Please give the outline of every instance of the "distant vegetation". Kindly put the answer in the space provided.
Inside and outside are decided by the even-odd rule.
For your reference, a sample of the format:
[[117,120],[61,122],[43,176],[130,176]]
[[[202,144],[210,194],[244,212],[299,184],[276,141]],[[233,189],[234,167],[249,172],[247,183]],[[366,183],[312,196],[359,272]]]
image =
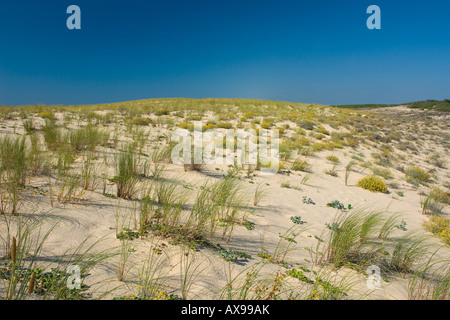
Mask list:
[[445,99],[441,101],[429,99],[430,100],[411,102],[399,104],[366,104],[344,105],[336,105],[335,107],[341,108],[354,109],[362,109],[377,108],[390,107],[402,105],[408,106],[409,108],[413,108],[433,110],[437,111],[450,112],[450,99]]
[[354,109],[358,109],[375,108],[380,108],[393,106],[395,105],[381,104],[356,104],[354,105],[335,105],[335,107],[341,108]]
[[428,100],[415,102],[407,103],[408,107],[413,108],[426,109],[438,111],[450,112],[450,99],[445,99],[441,101],[435,100]]

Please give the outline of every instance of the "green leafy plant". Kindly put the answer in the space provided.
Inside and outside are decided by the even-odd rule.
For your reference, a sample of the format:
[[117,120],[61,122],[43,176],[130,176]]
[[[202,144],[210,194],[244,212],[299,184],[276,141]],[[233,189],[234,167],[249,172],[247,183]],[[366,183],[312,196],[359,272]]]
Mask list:
[[396,229],[397,228],[403,231],[407,231],[406,224],[406,223],[403,219],[399,225],[396,225]]
[[338,201],[339,200],[335,200],[326,204],[328,205],[326,206],[330,207],[335,208],[343,212],[347,212],[347,211],[352,209],[353,208],[351,204],[349,204],[346,206]]
[[310,204],[315,205],[315,202],[310,198],[306,196],[303,196],[302,198],[302,202],[306,204]]
[[132,240],[139,237],[139,232],[133,231],[127,228],[123,228],[123,229],[120,233],[116,234],[116,238],[122,240]]
[[431,175],[427,172],[421,168],[417,166],[409,166],[405,171],[405,176],[407,181],[415,182],[420,183],[424,183],[428,181],[431,177]]
[[287,274],[304,282],[310,284],[315,283],[311,279],[304,275],[303,271],[302,270],[298,270],[294,268],[293,269],[286,271],[286,275]]
[[303,222],[300,216],[291,216],[290,219],[293,223],[298,224],[304,224],[306,223],[304,220]]

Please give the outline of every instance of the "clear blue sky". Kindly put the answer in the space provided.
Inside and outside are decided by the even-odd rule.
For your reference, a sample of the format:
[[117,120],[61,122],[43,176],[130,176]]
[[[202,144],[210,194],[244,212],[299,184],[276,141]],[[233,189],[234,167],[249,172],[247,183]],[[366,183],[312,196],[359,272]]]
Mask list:
[[[165,97],[179,97],[202,98],[209,97],[254,98],[326,104],[398,103],[417,100],[450,98],[450,0],[318,0],[314,1],[252,0],[127,0],[91,1],[83,0],[41,0],[29,1],[0,1],[0,105],[49,104],[85,104]],[[367,8],[371,3],[381,7],[381,30],[370,30],[366,28]],[[81,30],[68,30],[66,9],[73,3],[81,8]]]

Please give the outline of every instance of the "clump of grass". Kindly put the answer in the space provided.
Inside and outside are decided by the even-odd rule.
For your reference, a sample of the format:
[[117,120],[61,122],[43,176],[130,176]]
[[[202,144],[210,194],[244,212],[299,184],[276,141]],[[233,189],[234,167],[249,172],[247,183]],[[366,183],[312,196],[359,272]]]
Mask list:
[[17,214],[22,198],[22,192],[25,185],[29,170],[29,164],[27,160],[27,156],[25,146],[25,142],[24,138],[20,138],[12,139],[8,137],[0,138],[0,213],[6,213]]
[[380,250],[376,249],[377,244],[373,241],[379,233],[382,226],[382,214],[379,212],[368,212],[360,210],[348,215],[339,215],[332,224],[327,224],[329,231],[329,237],[324,243],[325,245],[324,252],[318,255],[319,263],[323,259],[334,264],[336,266],[341,266],[348,262],[355,263],[363,266],[368,265],[375,259],[380,257]]
[[45,124],[41,129],[43,133],[44,139],[45,142],[48,149],[54,151],[58,150],[62,143],[61,144],[61,139],[62,137],[60,129],[56,126],[55,122],[53,121],[46,120]]
[[340,163],[340,159],[336,156],[334,155],[330,155],[325,158],[330,161],[332,163],[336,165]]
[[116,161],[116,175],[111,181],[117,184],[117,197],[126,199],[127,198],[131,198],[135,194],[138,181],[138,161],[136,155],[135,155],[131,146],[127,146],[129,147],[123,151],[117,156]]
[[185,227],[189,233],[198,238],[206,237],[208,233],[212,237],[219,226],[222,227],[222,238],[229,242],[233,231],[236,224],[242,224],[242,219],[239,218],[240,213],[247,204],[247,197],[242,191],[242,187],[239,180],[231,176],[228,176],[209,186],[207,181],[201,188],[198,194],[187,223]]
[[330,169],[328,169],[324,171],[325,173],[326,174],[334,177],[338,177],[338,174],[336,170],[335,171],[336,165],[335,165]]
[[22,122],[25,133],[28,135],[32,134],[35,130],[34,124],[32,119],[26,119],[28,120],[23,120],[23,122]]
[[159,108],[161,109],[157,110],[155,114],[158,116],[167,115],[169,115],[169,110],[168,110],[164,108]]
[[172,180],[160,182],[155,188],[154,197],[155,197],[158,205],[157,214],[154,218],[159,225],[163,227],[162,230],[164,233],[179,227],[180,218],[185,204],[189,196],[189,192],[183,186]]
[[431,176],[430,174],[421,168],[417,166],[409,166],[405,171],[405,176],[407,181],[409,181],[419,183],[424,183],[430,180]]
[[[90,268],[111,256],[106,250],[95,254],[91,252],[98,242],[96,242],[89,247],[85,247],[86,240],[81,243],[74,251],[67,251],[59,258],[53,259],[47,266],[42,262],[48,259],[40,256],[46,241],[51,233],[57,226],[56,224],[50,226],[47,231],[42,232],[43,219],[21,218],[15,220],[15,233],[7,237],[6,245],[11,248],[10,261],[5,264],[6,268],[0,268],[1,286],[5,285],[2,291],[7,293],[6,298],[10,300],[39,299],[65,300],[86,299],[83,291],[87,290],[82,281],[88,276]],[[78,289],[69,287],[69,266],[78,266],[80,274]]]
[[378,167],[374,167],[372,170],[373,174],[376,175],[383,177],[384,179],[388,179],[392,178],[392,172],[387,168]]
[[450,205],[450,192],[446,191],[444,191],[441,189],[437,187],[433,187],[430,192],[430,194],[436,202],[438,202],[446,205]]
[[309,180],[311,179],[311,175],[310,174],[306,174],[302,179],[300,183],[302,185],[306,185]]
[[70,140],[70,144],[73,150],[78,151],[88,150],[92,152],[95,151],[96,147],[100,144],[105,143],[108,137],[108,134],[101,131],[93,125],[89,124],[85,127],[69,132]]
[[40,136],[36,133],[30,134],[30,147],[27,156],[29,164],[30,173],[33,175],[38,175],[44,172],[47,167],[48,169],[48,163],[45,158],[43,150],[41,148],[41,143]]
[[412,233],[410,233],[400,239],[396,244],[393,250],[388,266],[391,269],[398,272],[405,273],[411,272],[416,264],[423,258],[428,251],[428,246],[424,242],[424,238]]
[[345,170],[345,185],[349,184],[348,183],[348,179],[350,175],[350,173],[352,170],[352,168],[356,165],[356,161],[352,160],[346,165]]
[[286,181],[282,181],[281,184],[281,188],[292,188],[292,185],[290,181],[288,180],[284,180]]
[[281,182],[281,188],[285,188],[292,189],[299,191],[303,190],[302,189],[299,185],[294,185],[290,180],[286,180]]
[[233,128],[233,127],[232,123],[228,122],[220,122],[216,124],[217,128],[229,129]]
[[151,118],[145,117],[136,117],[131,120],[132,124],[138,126],[148,126],[153,124],[153,120]]
[[117,275],[118,281],[124,281],[127,273],[127,263],[131,254],[133,251],[132,246],[130,241],[126,239],[124,239],[123,241],[122,239],[121,247],[119,255],[119,260],[117,270]]
[[54,114],[52,112],[48,111],[46,111],[38,113],[38,116],[44,119],[53,120],[55,119]]
[[57,166],[56,164],[58,178],[63,178],[66,174],[67,176],[69,169],[70,171],[71,166],[77,158],[76,154],[74,154],[72,149],[68,145],[64,145],[58,150],[57,157]]
[[259,183],[256,188],[255,190],[254,197],[253,205],[255,206],[259,205],[258,204],[263,198],[267,193],[267,190],[265,189],[265,185],[261,183]]
[[82,167],[81,174],[81,180],[82,178],[81,184],[83,189],[86,190],[95,190],[95,189],[99,183],[99,178],[97,174],[97,170],[98,166],[94,163],[92,158],[88,155],[85,160]]
[[430,214],[431,215],[438,215],[441,213],[445,206],[446,205],[436,200],[435,196],[437,195],[431,191],[428,195],[421,196],[420,205],[421,203],[422,210],[422,214],[426,215]]
[[[433,259],[434,253],[431,258],[417,268],[410,276],[407,287],[408,299],[413,300],[448,300],[450,289],[450,273],[448,261],[438,261],[440,260]],[[436,266],[441,262],[441,266]]]
[[82,187],[82,179],[81,175],[77,174],[67,174],[59,178],[59,187],[58,185],[59,190],[57,196],[57,200],[62,203],[72,203],[81,200],[84,193],[84,189]]
[[394,228],[398,228],[398,216],[396,215],[392,215],[385,219],[385,220],[381,226],[381,227],[378,234],[378,238],[382,240],[386,240],[391,233],[396,229]]
[[309,172],[311,169],[311,165],[305,160],[296,159],[293,163],[291,169],[296,171],[300,171]]
[[380,192],[385,193],[387,192],[387,188],[385,183],[380,179],[372,175],[368,175],[358,181],[357,185],[362,188],[368,190],[375,192]]

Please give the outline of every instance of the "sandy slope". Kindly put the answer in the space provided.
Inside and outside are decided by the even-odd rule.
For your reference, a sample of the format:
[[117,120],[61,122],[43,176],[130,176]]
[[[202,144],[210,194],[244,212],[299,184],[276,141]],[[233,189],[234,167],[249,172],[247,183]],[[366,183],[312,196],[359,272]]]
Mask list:
[[[267,195],[256,207],[250,206],[247,218],[256,224],[253,230],[248,230],[242,226],[236,226],[230,243],[226,244],[220,237],[213,240],[225,247],[251,254],[251,260],[228,264],[211,248],[204,248],[188,254],[202,265],[189,293],[188,298],[217,298],[219,290],[225,287],[230,266],[234,275],[249,271],[251,266],[264,260],[257,256],[263,247],[270,253],[274,252],[282,234],[295,225],[290,221],[290,216],[300,216],[306,223],[300,227],[293,250],[288,253],[286,260],[291,267],[305,266],[312,269],[311,254],[305,249],[317,245],[316,237],[322,237],[326,223],[332,222],[336,215],[348,215],[326,205],[329,201],[338,200],[344,204],[351,204],[357,210],[366,208],[400,214],[401,219],[406,221],[408,230],[424,231],[422,224],[426,217],[421,214],[419,191],[401,179],[403,174],[392,168],[395,179],[404,193],[404,197],[398,196],[392,188],[390,194],[374,193],[357,187],[355,183],[369,172],[352,172],[347,186],[344,185],[344,167],[351,159],[351,149],[346,148],[338,151],[323,151],[308,160],[312,166],[311,178],[306,185],[300,185],[301,179],[307,173],[297,172],[267,176],[260,176],[257,171],[251,181],[243,173],[242,184],[250,199],[258,183],[266,183]],[[42,254],[46,257],[58,257],[88,239],[88,243],[99,241],[94,250],[98,251],[115,247],[119,250],[121,243],[116,237],[117,214],[121,226],[135,229],[135,217],[133,211],[133,201],[104,197],[100,186],[94,191],[87,191],[81,201],[75,204],[63,204],[56,202],[51,208],[49,196],[27,193],[26,205],[22,207],[22,214],[36,217],[46,215],[46,226],[58,221],[57,226],[46,241]],[[179,246],[170,244],[170,240],[150,236],[144,239],[137,239],[132,242],[135,251],[131,253],[125,282],[117,281],[117,269],[118,257],[111,258],[95,268],[87,281],[93,284],[94,296],[109,288],[120,287],[107,298],[137,292],[133,282],[137,277],[143,262],[153,247],[157,246],[162,249],[161,259],[167,257],[163,273],[168,276],[167,291],[179,294],[180,254],[184,254]],[[227,171],[224,165],[220,171],[215,170],[216,166],[208,166],[201,172],[185,172],[181,166],[166,164],[164,178],[174,177],[199,186],[206,179],[214,179]],[[369,297],[386,299],[406,297],[405,282],[399,278],[389,283],[383,282],[382,288],[374,291]],[[353,275],[354,289],[360,292],[367,292],[365,275],[347,269]],[[342,164],[335,166],[339,177],[333,177],[323,172],[333,166],[325,157],[333,153],[340,158]],[[30,185],[48,190],[47,182],[43,177],[31,178]],[[264,267],[265,272],[286,271],[282,266],[269,263]],[[300,186],[301,190],[282,188],[280,183],[287,181],[294,185]],[[411,109],[397,108],[388,109],[389,115],[407,111],[410,115]],[[365,153],[368,159],[373,150],[362,147],[357,151]],[[302,196],[310,197],[316,205],[302,203]],[[115,185],[108,184],[106,192],[115,194]],[[11,132],[11,123],[7,123],[2,133]],[[410,157],[423,160],[426,156],[418,154]],[[292,278],[288,281],[294,286],[299,284],[297,280]],[[156,135],[168,130],[160,129],[151,134]],[[448,206],[442,213],[448,216],[450,212]],[[443,254],[450,257],[450,249]],[[401,236],[403,231],[397,230],[396,234]],[[436,239],[432,239],[437,244],[441,243]]]

